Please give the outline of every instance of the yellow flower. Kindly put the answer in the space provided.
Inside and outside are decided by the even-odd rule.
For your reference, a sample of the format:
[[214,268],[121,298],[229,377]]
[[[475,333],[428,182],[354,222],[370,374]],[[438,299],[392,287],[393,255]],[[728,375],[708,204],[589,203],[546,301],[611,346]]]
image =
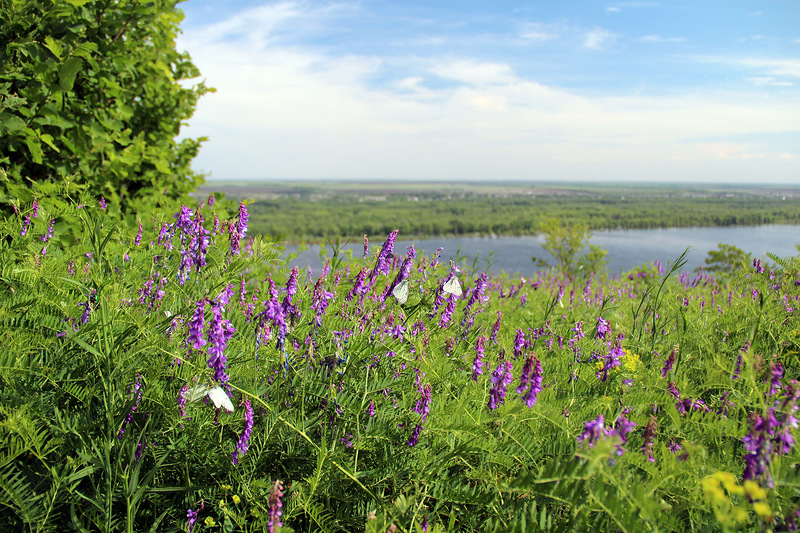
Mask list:
[[735,477],[730,472],[719,471],[712,475],[720,481],[729,494],[734,495],[741,495],[745,493],[743,487],[739,486]]
[[771,519],[772,515],[769,505],[765,501],[753,502],[753,508],[756,514],[760,517],[766,519]]
[[212,527],[217,526],[213,517],[210,516],[206,518],[204,522],[208,527]]
[[751,499],[756,500],[764,500],[767,496],[767,491],[760,487],[756,481],[752,480],[746,480],[744,483],[744,489],[747,494]]
[[238,495],[234,495],[233,494],[232,499],[234,503],[235,504],[239,504],[240,502],[241,501],[239,496]]
[[623,349],[624,353],[623,360],[623,367],[627,370],[631,372],[636,372],[640,366],[641,362],[639,355],[629,351],[627,349]]
[[721,504],[728,502],[728,498],[725,492],[722,488],[718,480],[713,476],[705,477],[701,482],[701,484],[705,498],[708,503]]

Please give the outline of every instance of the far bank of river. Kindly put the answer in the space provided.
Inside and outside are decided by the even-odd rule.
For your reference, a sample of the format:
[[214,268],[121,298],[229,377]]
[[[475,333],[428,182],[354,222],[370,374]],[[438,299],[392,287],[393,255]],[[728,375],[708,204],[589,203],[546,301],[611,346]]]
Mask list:
[[[766,253],[771,252],[782,257],[797,256],[796,244],[800,244],[800,225],[766,225],[741,227],[702,227],[638,230],[611,230],[594,232],[591,244],[599,245],[607,251],[609,260],[608,269],[611,274],[617,274],[656,260],[666,265],[677,258],[686,247],[690,247],[687,264],[682,270],[691,271],[703,264],[709,250],[715,249],[719,243],[734,245],[758,258],[767,259]],[[474,262],[477,271],[486,271],[488,260],[491,271],[529,275],[539,269],[531,260],[531,256],[540,257],[552,263],[552,257],[542,249],[543,236],[530,237],[470,237],[436,238],[413,241],[419,254],[430,255],[442,246],[442,261],[457,260],[471,268]],[[311,267],[317,273],[321,267],[319,245],[312,245],[289,264],[303,268]],[[354,257],[362,255],[363,247],[360,242],[348,244],[345,248],[353,250]],[[395,253],[403,254],[412,241],[396,241]],[[370,236],[372,246],[381,245],[386,236]],[[298,246],[286,246],[286,254],[298,252]]]

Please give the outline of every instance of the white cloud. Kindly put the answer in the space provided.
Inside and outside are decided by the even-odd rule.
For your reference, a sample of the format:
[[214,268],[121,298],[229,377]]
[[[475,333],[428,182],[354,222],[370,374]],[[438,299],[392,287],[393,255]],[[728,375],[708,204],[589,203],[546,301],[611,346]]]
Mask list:
[[773,77],[767,76],[762,77],[749,77],[745,80],[755,85],[764,86],[790,87],[796,85],[792,82],[788,81],[780,81]]
[[613,13],[617,13],[621,11],[621,9],[617,6],[610,6],[606,7],[606,12]]
[[[783,174],[800,172],[800,161],[772,154],[761,145],[697,140],[797,131],[800,102],[797,97],[754,99],[734,95],[589,97],[520,75],[508,63],[467,58],[389,58],[360,55],[335,55],[321,48],[281,44],[274,35],[316,14],[303,12],[294,4],[282,4],[274,9],[232,18],[209,27],[189,30],[179,39],[178,47],[188,49],[204,76],[219,91],[202,98],[185,136],[211,136],[196,160],[196,168],[213,171],[213,178],[237,177],[316,178],[557,179],[563,177],[592,179],[675,178],[707,180],[713,172],[730,180],[746,178],[758,160],[764,165],[782,163]],[[403,74],[392,80],[392,65],[402,60]],[[783,63],[768,68],[791,68]],[[678,166],[695,162],[691,169]]]
[[647,35],[639,38],[639,41],[649,43],[676,43],[685,42],[687,39],[684,37],[664,37],[657,35]]
[[615,40],[617,36],[613,32],[600,28],[595,28],[585,33],[584,45],[586,48],[597,49]]

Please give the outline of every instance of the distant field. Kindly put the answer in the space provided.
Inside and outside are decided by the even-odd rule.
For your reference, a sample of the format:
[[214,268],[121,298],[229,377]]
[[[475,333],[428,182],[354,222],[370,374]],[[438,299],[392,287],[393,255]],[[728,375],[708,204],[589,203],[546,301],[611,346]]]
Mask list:
[[250,200],[250,232],[266,235],[283,242],[369,235],[384,235],[397,228],[406,238],[440,236],[487,235],[536,235],[542,218],[555,217],[567,224],[581,224],[593,229],[637,229],[696,226],[723,226],[777,224],[800,224],[800,186],[727,186],[713,185],[537,183],[500,182],[370,182],[366,181],[292,182],[220,181],[206,184],[196,193],[199,198],[213,192],[221,192],[231,199]]

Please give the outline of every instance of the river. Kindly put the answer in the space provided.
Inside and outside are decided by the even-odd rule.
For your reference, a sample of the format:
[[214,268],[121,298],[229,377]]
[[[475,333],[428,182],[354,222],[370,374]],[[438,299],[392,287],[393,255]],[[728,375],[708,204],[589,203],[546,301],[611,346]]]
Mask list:
[[[765,225],[748,227],[699,227],[641,230],[610,230],[594,232],[590,242],[608,251],[608,269],[611,274],[625,272],[637,266],[658,260],[665,266],[679,256],[688,245],[690,249],[684,271],[691,271],[703,264],[709,250],[716,249],[719,243],[734,245],[758,258],[767,259],[766,253],[771,252],[782,257],[799,255],[794,245],[800,243],[800,225]],[[457,260],[471,268],[473,263],[478,271],[490,270],[496,272],[527,275],[540,269],[531,260],[532,255],[552,262],[552,257],[542,249],[543,237],[524,237],[462,237],[426,239],[414,241],[418,253],[430,255],[442,246],[441,258],[445,262],[450,259]],[[311,267],[316,273],[322,267],[319,258],[320,246],[312,245],[289,264],[303,268]],[[352,243],[344,248],[353,250],[353,256],[360,256],[363,251],[362,243]],[[395,253],[403,253],[412,242],[397,240]],[[371,236],[371,246],[381,245],[386,236]],[[286,246],[286,253],[297,253],[298,246]]]

